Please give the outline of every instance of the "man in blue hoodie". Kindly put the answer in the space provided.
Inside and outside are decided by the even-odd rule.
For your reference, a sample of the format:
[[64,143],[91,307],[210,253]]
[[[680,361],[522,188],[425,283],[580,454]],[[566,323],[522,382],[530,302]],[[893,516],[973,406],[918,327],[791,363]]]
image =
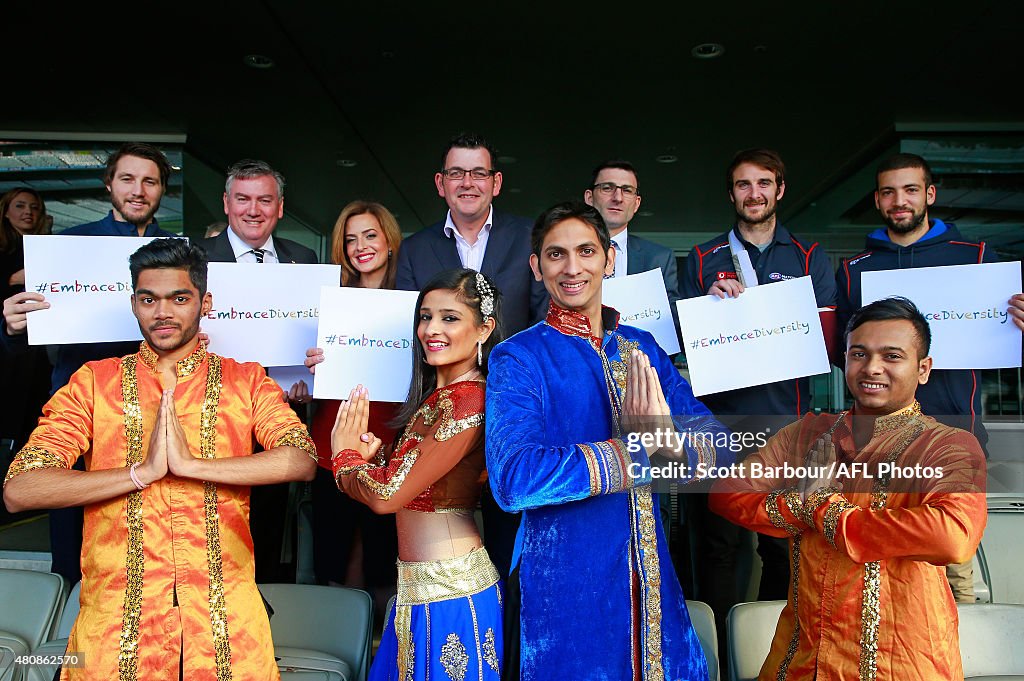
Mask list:
[[[844,329],[852,313],[862,306],[861,273],[870,271],[997,262],[999,258],[985,243],[966,240],[954,225],[928,216],[928,208],[937,200],[930,167],[924,159],[914,154],[900,153],[885,160],[877,169],[875,203],[886,226],[868,234],[865,252],[843,260],[837,271],[838,296],[837,300],[838,328]],[[984,449],[989,437],[982,422],[981,389],[978,370],[933,370],[928,382],[918,387],[917,396],[922,412],[944,423],[973,432]],[[960,602],[975,602],[969,562],[960,566],[948,566],[947,573],[956,598]],[[1009,311],[1018,327],[1024,328],[1024,296],[1017,294],[1009,302]]]

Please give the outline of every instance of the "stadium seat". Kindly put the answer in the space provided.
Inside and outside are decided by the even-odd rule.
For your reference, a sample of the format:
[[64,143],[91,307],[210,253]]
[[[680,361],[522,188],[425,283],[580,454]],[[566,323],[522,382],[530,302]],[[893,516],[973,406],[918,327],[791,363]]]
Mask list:
[[[64,604],[54,632],[51,638],[34,649],[31,654],[39,656],[59,656],[66,652],[68,640],[72,628],[79,612],[81,582],[76,582],[68,596]],[[25,677],[25,681],[52,681],[59,665],[39,665],[28,668]]]
[[272,608],[271,627],[276,657],[284,678],[308,681],[319,679],[326,681],[364,681],[368,670],[373,622],[372,599],[368,593],[356,589],[298,584],[263,584],[258,587]]
[[780,615],[785,605],[784,600],[741,603],[733,606],[728,615],[726,624],[727,630],[731,681],[752,681],[756,679],[764,662],[767,657]]
[[720,681],[720,662],[718,658],[718,643],[716,625],[713,612],[709,605],[701,601],[687,600],[686,604],[693,627],[699,639],[707,660],[710,681]]
[[1004,681],[1015,679],[1024,679],[1024,648],[1020,645],[1024,637],[1024,605],[1008,604],[958,604],[960,647],[965,679],[982,680],[997,679]]
[[65,591],[64,579],[53,573],[11,569],[0,569],[0,633],[0,681],[21,681],[21,671],[13,668],[13,661],[16,656],[27,654],[42,643],[52,631]]
[[988,495],[988,520],[982,540],[984,547],[984,555],[990,580],[988,584],[992,603],[1024,604],[1024,581],[1020,577],[1020,567],[1024,562],[1024,544],[1020,540],[1024,527],[1024,498],[1014,495]]

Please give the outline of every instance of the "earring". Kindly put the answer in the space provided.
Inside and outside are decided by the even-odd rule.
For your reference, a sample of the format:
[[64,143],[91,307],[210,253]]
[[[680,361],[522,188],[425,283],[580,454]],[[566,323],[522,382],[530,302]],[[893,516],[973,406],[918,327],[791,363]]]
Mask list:
[[482,367],[483,362],[482,349],[482,341],[478,339],[477,359],[478,367]]
[[392,249],[389,249],[387,255],[388,259],[390,259],[392,257],[393,253]]

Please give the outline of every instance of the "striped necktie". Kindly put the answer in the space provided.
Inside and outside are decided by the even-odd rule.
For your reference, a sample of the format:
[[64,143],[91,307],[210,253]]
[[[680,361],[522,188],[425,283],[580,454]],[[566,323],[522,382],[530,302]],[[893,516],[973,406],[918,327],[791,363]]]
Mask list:
[[251,250],[255,257],[257,263],[264,263],[264,258],[265,250],[260,248],[256,248]]

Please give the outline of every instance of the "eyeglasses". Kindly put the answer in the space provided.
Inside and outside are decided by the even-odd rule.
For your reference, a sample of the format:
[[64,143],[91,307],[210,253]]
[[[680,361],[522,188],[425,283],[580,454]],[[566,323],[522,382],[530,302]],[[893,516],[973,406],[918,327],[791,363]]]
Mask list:
[[613,195],[616,190],[621,190],[624,197],[629,198],[636,196],[638,193],[638,188],[631,185],[618,185],[612,182],[605,182],[593,185],[592,189],[597,191],[604,195]]
[[474,180],[484,180],[496,174],[497,170],[478,167],[468,170],[457,167],[442,169],[442,173],[447,179],[456,180],[462,180],[468,174]]

